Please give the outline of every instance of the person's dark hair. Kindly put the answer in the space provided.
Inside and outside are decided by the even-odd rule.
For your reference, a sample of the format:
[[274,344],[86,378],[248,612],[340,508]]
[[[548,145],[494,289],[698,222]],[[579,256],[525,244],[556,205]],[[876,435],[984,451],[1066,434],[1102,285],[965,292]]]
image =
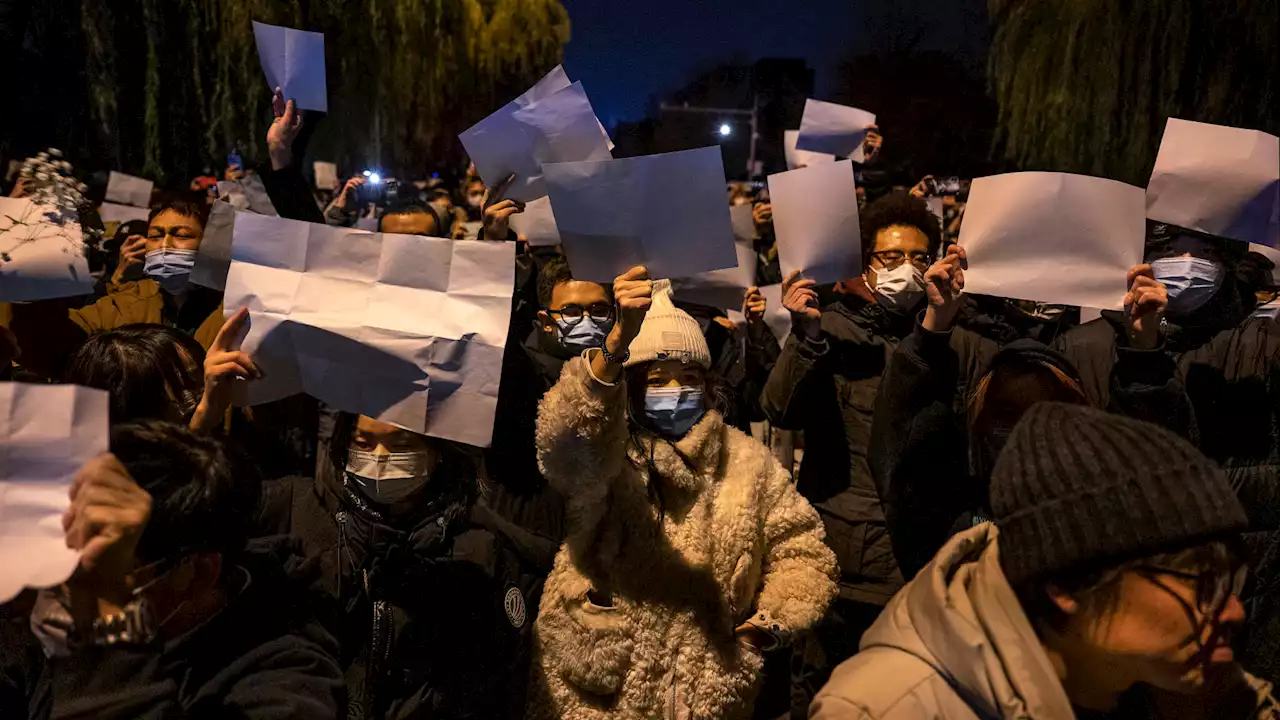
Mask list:
[[196,219],[203,227],[207,221],[209,209],[208,204],[186,199],[173,199],[164,202],[152,209],[148,217],[148,224],[160,214],[167,211],[173,211],[185,217]]
[[406,200],[392,204],[378,220],[378,228],[381,232],[385,217],[393,215],[411,215],[422,214],[430,216],[435,221],[436,235],[441,236],[452,224],[446,224],[431,205],[415,200]]
[[140,563],[149,563],[197,551],[215,551],[231,556],[243,549],[252,532],[252,526],[261,497],[261,483],[252,464],[234,460],[217,440],[172,423],[155,420],[146,420],[117,426],[112,430],[110,448],[134,479],[151,497],[151,515],[135,550]]
[[[570,269],[567,259],[562,256],[551,257],[542,267],[537,278],[537,296],[539,305],[543,308],[547,308],[551,305],[555,286],[575,280]],[[602,284],[607,298],[612,301],[612,287],[607,284]]]
[[174,419],[174,407],[183,416],[195,409],[203,384],[204,349],[191,336],[157,324],[134,324],[92,334],[70,359],[64,378],[65,382],[109,391],[110,397],[110,415],[112,424],[147,418]]
[[905,193],[890,193],[867,205],[860,215],[860,231],[862,239],[863,267],[870,267],[871,254],[875,248],[875,240],[877,233],[886,228],[897,225],[917,228],[927,237],[930,256],[936,258],[942,241],[939,219],[929,210],[925,201]]
[[1045,627],[1061,632],[1069,619],[1048,594],[1050,585],[1074,598],[1080,605],[1082,612],[1093,615],[1104,615],[1116,610],[1120,597],[1120,582],[1124,574],[1144,568],[1162,568],[1194,574],[1231,574],[1247,556],[1247,548],[1235,537],[1216,539],[1192,546],[1137,558],[1107,559],[1023,583],[1014,590],[1026,615],[1038,633]]

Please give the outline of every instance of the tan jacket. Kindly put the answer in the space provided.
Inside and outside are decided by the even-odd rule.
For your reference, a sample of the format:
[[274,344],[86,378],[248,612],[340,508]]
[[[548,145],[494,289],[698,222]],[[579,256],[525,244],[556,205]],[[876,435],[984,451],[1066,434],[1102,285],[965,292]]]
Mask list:
[[[163,323],[164,300],[159,286],[154,280],[145,279],[120,284],[110,283],[110,293],[92,304],[76,309],[67,309],[70,298],[15,305],[0,302],[0,324],[9,327],[15,335],[22,352],[20,363],[30,371],[47,378],[61,379],[68,359],[84,341],[86,335],[98,331],[113,330],[128,324],[143,323]],[[197,328],[194,337],[207,351],[224,323],[221,304]]]
[[[989,522],[953,536],[933,559],[889,604],[861,641],[861,652],[838,667],[810,707],[810,720],[1004,719],[1035,720],[1074,720],[1075,713],[1051,663],[998,563],[998,529]],[[1257,695],[1255,718],[1275,718],[1277,709],[1267,684],[1247,676],[1246,703]],[[1178,702],[1179,718],[1227,716],[1210,712],[1202,715],[1188,702]],[[1147,702],[1139,702],[1139,711],[1127,717],[1153,718],[1159,715]]]
[[539,459],[543,473],[566,499],[569,533],[545,586],[535,630],[535,654],[528,717],[582,720],[600,718],[737,718],[749,716],[760,677],[762,656],[735,640],[734,628],[748,621],[782,641],[817,622],[837,592],[834,556],[824,543],[820,520],[764,446],[727,425],[712,411],[673,446],[640,429],[629,435],[624,383],[609,387],[593,379],[582,357],[567,362],[560,380],[541,402],[537,428]]
[[[112,292],[94,303],[70,312],[70,319],[87,333],[115,329],[128,324],[141,323],[162,323],[163,299],[159,285],[154,280],[144,279],[111,286]],[[200,326],[193,336],[207,351],[224,322],[222,309],[221,304]]]

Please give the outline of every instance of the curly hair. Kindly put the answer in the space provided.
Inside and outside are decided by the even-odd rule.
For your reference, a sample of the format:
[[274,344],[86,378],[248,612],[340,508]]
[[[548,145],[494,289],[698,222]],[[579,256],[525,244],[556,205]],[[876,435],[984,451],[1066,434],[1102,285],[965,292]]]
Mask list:
[[860,214],[860,229],[862,240],[863,267],[869,267],[871,258],[871,254],[875,249],[875,238],[880,231],[891,226],[902,226],[913,227],[919,230],[927,237],[930,257],[936,257],[941,245],[941,228],[938,218],[929,210],[925,201],[905,193],[891,193],[880,198],[869,204]]

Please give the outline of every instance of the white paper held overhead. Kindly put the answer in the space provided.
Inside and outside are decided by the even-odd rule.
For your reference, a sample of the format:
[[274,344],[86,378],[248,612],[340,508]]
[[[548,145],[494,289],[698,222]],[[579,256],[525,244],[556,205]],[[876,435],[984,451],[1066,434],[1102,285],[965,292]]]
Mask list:
[[0,603],[7,602],[25,587],[40,588],[60,584],[70,576],[78,564],[79,553],[66,547],[61,515],[70,507],[69,492],[75,472],[87,461],[108,450],[109,396],[105,391],[70,385],[46,385],[0,382]]
[[492,243],[376,233],[242,213],[236,216],[232,260],[224,297],[224,311],[228,317],[242,307],[249,307],[251,327],[242,347],[264,371],[265,378],[247,384],[245,402],[258,404],[305,392],[341,410],[367,415],[424,434],[485,448],[491,441],[514,279],[514,243]]
[[851,160],[843,160],[833,163],[816,165],[769,176],[768,181],[779,260],[783,278],[795,271],[819,284],[833,283],[862,274],[859,222],[856,190]]
[[735,267],[703,273],[689,277],[671,279],[673,295],[677,301],[701,304],[727,310],[738,310],[742,307],[746,290],[755,285],[757,257],[753,244],[754,228],[751,205],[730,206],[731,223],[733,227],[737,262]]
[[1280,247],[1280,138],[1262,132],[1169,118],[1146,194],[1147,218],[1238,241]]
[[798,149],[796,145],[800,130],[785,130],[784,135],[784,154],[788,171],[812,165],[835,162],[837,158],[833,155],[824,153],[812,152]]
[[25,199],[0,197],[0,302],[31,301],[82,295],[92,292],[93,281],[89,273],[81,227],[71,214],[63,212],[52,206],[40,205]]
[[292,28],[266,24],[254,21],[253,29],[261,65],[270,88],[281,88],[286,100],[293,99],[299,109],[327,112],[327,95],[324,38],[323,33],[305,31]]
[[512,108],[510,104],[463,132],[459,137],[481,176],[489,186],[497,185],[513,172],[517,178],[506,193],[506,198],[526,202],[547,195],[541,165],[549,163],[600,160],[611,158],[607,142],[581,84],[574,84],[533,102]]
[[315,184],[318,189],[331,190],[337,190],[339,183],[337,167],[335,163],[320,161],[313,161],[313,168]]
[[524,211],[511,215],[509,221],[511,229],[532,246],[552,246],[559,245],[561,240],[549,197],[542,197],[526,203]]
[[576,278],[608,284],[633,266],[646,265],[653,277],[681,277],[737,266],[721,153],[719,146],[671,153],[614,160],[547,164],[543,169],[563,245]]
[[1129,269],[1142,262],[1145,238],[1144,190],[1113,180],[1064,173],[1024,172],[977,178],[972,184],[959,239],[968,255],[964,292],[1009,298],[1104,309],[1121,309]]
[[862,144],[869,130],[876,125],[876,115],[863,110],[809,98],[806,102],[796,144],[797,149],[834,155],[838,157],[850,157],[856,162],[862,162]]
[[105,196],[106,201],[124,204],[142,208],[148,208],[153,190],[153,181],[143,178],[114,171],[110,171]]
[[104,223],[123,223],[137,220],[148,221],[150,212],[149,208],[105,202],[98,207],[99,216]]

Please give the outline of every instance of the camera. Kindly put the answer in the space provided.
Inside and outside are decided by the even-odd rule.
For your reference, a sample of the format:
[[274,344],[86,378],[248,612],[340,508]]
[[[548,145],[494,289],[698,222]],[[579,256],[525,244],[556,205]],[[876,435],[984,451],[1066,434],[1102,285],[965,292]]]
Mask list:
[[357,203],[361,205],[372,203],[378,206],[382,207],[394,204],[399,201],[400,191],[399,182],[394,178],[382,178],[377,172],[366,170],[364,174],[367,179],[365,183],[357,188],[356,199]]

